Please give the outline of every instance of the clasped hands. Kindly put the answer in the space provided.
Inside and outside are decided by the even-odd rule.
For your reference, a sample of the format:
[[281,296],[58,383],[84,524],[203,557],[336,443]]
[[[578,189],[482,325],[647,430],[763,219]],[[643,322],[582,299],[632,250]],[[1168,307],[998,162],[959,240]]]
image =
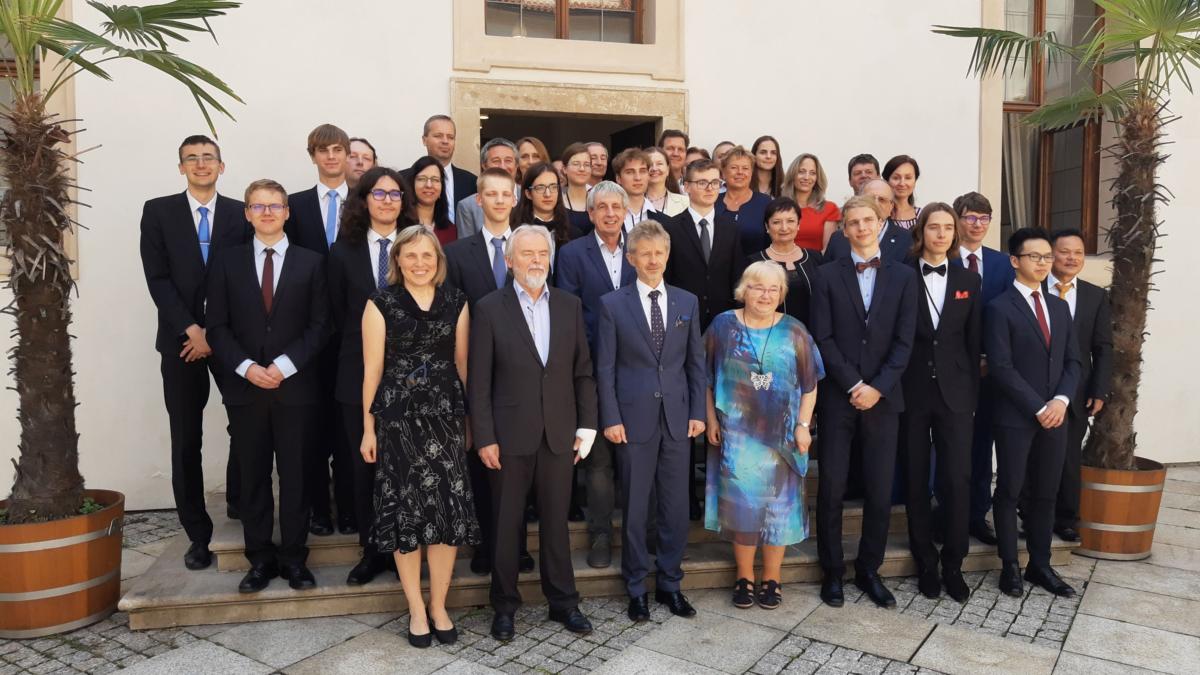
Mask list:
[[285,377],[276,364],[272,363],[271,365],[265,368],[257,364],[250,365],[246,372],[246,379],[256,386],[263,389],[277,389],[282,383]]
[[849,400],[852,406],[861,411],[869,410],[877,404],[882,397],[880,392],[872,386],[861,382],[858,386],[851,390]]
[[1058,427],[1064,422],[1067,411],[1067,405],[1059,399],[1052,399],[1046,403],[1042,411],[1036,416],[1038,421],[1044,429],[1052,429]]
[[193,324],[186,329],[185,333],[187,337],[183,343],[183,348],[179,355],[186,362],[192,362],[210,356],[212,352],[211,348],[206,340],[206,330],[197,324]]

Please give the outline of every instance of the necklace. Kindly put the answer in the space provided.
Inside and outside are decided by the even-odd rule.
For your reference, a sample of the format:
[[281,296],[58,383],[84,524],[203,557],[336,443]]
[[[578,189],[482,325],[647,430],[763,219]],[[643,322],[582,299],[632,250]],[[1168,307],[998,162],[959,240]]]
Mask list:
[[[768,350],[769,342],[775,326],[778,322],[773,321],[764,340],[761,353],[754,344],[752,336],[747,332],[745,338],[751,349],[758,369],[751,371],[750,378],[753,389],[765,391],[769,390],[773,381],[773,373],[764,373],[763,362]],[[743,310],[743,325],[748,329],[753,329],[748,324],[746,315]]]
[[794,246],[789,251],[783,252],[776,249],[774,244],[769,246],[769,250],[782,257],[792,256],[796,254],[795,253],[798,247]]

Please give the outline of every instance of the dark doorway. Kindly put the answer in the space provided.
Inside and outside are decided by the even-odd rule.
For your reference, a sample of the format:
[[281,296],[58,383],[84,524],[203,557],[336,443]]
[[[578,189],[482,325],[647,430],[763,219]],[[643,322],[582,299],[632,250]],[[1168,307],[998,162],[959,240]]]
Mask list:
[[513,141],[525,136],[535,136],[545,144],[552,160],[559,159],[561,153],[570,144],[577,141],[601,141],[609,147],[610,157],[629,147],[646,147],[654,145],[661,122],[661,117],[636,117],[590,116],[567,113],[528,112],[508,110],[482,110],[480,124],[480,140],[481,146],[493,138],[503,137]]

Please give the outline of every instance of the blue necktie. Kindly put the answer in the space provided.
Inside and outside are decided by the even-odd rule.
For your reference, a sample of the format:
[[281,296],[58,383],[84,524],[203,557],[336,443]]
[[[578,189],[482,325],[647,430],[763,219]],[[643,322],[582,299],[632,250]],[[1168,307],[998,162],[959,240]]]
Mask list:
[[504,259],[503,248],[505,241],[503,238],[494,238],[490,240],[494,250],[494,254],[492,262],[492,269],[497,288],[503,288],[507,272],[506,264]]
[[325,227],[326,231],[327,245],[331,247],[336,238],[338,221],[338,192],[335,190],[329,190],[327,194],[328,196],[328,202]]
[[198,229],[198,236],[200,245],[200,249],[203,261],[206,265],[209,257],[210,239],[210,224],[208,216],[210,210],[202,205],[198,210],[200,217]]
[[389,264],[388,257],[388,248],[389,240],[385,238],[379,240],[379,248],[377,266],[377,288],[381,289],[387,287],[387,280]]

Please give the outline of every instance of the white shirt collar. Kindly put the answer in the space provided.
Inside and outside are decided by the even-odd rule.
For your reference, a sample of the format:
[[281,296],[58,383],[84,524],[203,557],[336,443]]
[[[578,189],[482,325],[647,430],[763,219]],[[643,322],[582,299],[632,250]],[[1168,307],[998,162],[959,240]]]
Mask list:
[[392,233],[385,237],[379,234],[371,228],[368,228],[367,235],[367,239],[369,246],[377,245],[377,242],[382,239],[385,239],[392,243],[395,241],[397,230],[393,230]]
[[[289,245],[288,238],[286,234],[277,242],[271,246],[277,258],[283,258]],[[268,246],[261,241],[256,235],[252,240],[255,256],[261,256]]]
[[699,213],[689,205],[688,211],[691,215],[695,225],[699,228],[699,223],[701,219],[706,219],[711,227],[714,221],[713,218],[715,211],[715,207],[711,209],[708,213],[704,214]]
[[[1047,287],[1050,289],[1055,289],[1057,292],[1057,285],[1061,280],[1056,277],[1053,273],[1048,275],[1047,282]],[[1068,281],[1071,290],[1074,290],[1078,285],[1077,277]]]
[[648,300],[650,292],[656,290],[661,291],[660,299],[666,295],[666,285],[664,280],[660,280],[659,285],[655,287],[650,287],[638,278],[636,282],[636,286],[640,297],[644,300]]
[[506,241],[511,234],[511,228],[507,228],[498,238],[494,235],[489,231],[485,225],[479,230],[482,232],[485,242],[490,246],[493,239],[499,238]]
[[935,268],[941,266],[948,266],[949,259],[944,260],[940,263],[933,263],[926,259],[922,256],[920,260],[922,264]]
[[610,256],[620,254],[623,248],[623,242],[625,233],[622,227],[622,231],[618,238],[618,244],[615,252],[611,252],[597,231],[593,231],[598,245],[602,252]]
[[[851,249],[850,253],[852,261],[856,263],[861,262],[869,262],[869,259],[863,258],[852,249]],[[876,252],[871,259],[880,258],[882,263],[881,255],[879,251]]]
[[982,259],[983,246],[981,244],[977,250],[972,250],[964,245],[960,245],[960,258],[966,260],[969,255],[974,254],[976,255],[977,259]]
[[1018,280],[1014,280],[1013,284],[1016,289],[1020,292],[1027,302],[1031,302],[1031,294],[1035,292],[1041,292],[1041,288],[1040,285],[1037,289],[1033,289],[1023,284]]
[[196,213],[201,206],[208,208],[210,219],[213,214],[215,209],[215,204],[219,195],[215,192],[210,200],[206,203],[201,203],[194,197],[190,191],[185,191],[192,212]]
[[525,289],[516,279],[513,279],[512,284],[517,296],[518,300],[532,305],[536,305],[543,302],[548,302],[549,296],[549,292],[548,287],[544,286],[537,300],[534,300],[530,294]]
[[[344,180],[337,188],[333,188],[338,193],[339,203],[344,202],[348,195],[348,184]],[[317,193],[319,198],[326,199],[330,188],[322,183],[318,183],[316,186]]]

